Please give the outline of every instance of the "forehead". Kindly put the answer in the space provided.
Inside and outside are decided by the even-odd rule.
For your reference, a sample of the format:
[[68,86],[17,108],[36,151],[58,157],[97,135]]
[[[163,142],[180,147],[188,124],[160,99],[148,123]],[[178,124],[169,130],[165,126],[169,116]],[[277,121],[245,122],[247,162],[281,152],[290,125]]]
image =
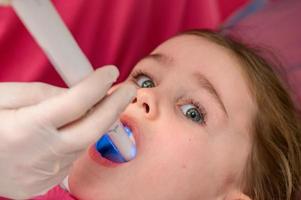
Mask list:
[[239,61],[230,50],[206,39],[199,36],[189,35],[181,35],[168,40],[163,43],[154,50],[151,54],[156,55],[165,55],[156,59],[163,65],[173,66],[170,69],[173,71],[182,71],[181,74],[186,72],[189,74],[197,72],[205,76],[211,82],[218,87],[220,82],[225,86],[229,86],[234,83],[241,83],[238,85],[246,86],[241,88],[247,90],[247,83]]
[[[194,66],[199,68],[201,64],[206,65],[233,65],[238,66],[239,64],[237,60],[231,51],[205,38],[199,36],[189,35],[181,35],[170,39],[158,46],[152,53],[160,53],[168,55],[171,58],[178,63],[181,63],[182,60],[186,63],[185,68]],[[199,64],[198,67],[194,64]],[[187,60],[189,63],[188,65]],[[193,64],[195,65],[189,65]]]
[[[162,54],[168,56],[168,59],[165,59],[165,63],[173,66],[168,69],[177,73],[179,78],[184,77],[183,74],[188,74],[199,73],[207,78],[212,84],[220,96],[227,110],[229,115],[243,125],[249,124],[250,118],[254,115],[256,108],[248,86],[248,83],[242,70],[241,64],[231,51],[217,44],[199,36],[187,35],[182,35],[173,38],[163,43],[154,50],[151,54]],[[242,119],[236,119],[236,116],[240,116]]]

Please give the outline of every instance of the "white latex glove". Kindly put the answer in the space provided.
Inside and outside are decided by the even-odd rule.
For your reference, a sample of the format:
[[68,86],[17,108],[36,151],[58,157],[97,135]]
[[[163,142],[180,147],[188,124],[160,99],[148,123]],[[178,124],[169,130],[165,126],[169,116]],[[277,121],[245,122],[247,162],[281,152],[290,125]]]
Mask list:
[[134,96],[136,91],[135,86],[130,84],[125,84],[117,89],[109,96],[104,97],[111,85],[116,79],[118,75],[118,70],[114,67],[104,67],[96,71],[77,85],[70,89],[64,89],[40,83],[0,83],[0,167],[0,196],[17,199],[26,199],[45,192],[61,182],[67,176],[69,168],[72,166],[73,161],[85,150],[88,145],[94,142],[112,125]]

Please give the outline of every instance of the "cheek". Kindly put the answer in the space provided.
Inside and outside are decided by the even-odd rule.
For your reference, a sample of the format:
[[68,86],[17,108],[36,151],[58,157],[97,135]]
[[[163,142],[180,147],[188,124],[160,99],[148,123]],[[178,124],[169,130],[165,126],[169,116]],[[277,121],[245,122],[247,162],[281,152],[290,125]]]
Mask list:
[[180,159],[179,156],[184,156],[183,160],[185,158],[189,159],[193,157],[201,159],[203,157],[207,154],[209,141],[208,135],[202,128],[194,127],[192,129],[192,125],[188,123],[182,122],[178,120],[174,122],[162,124],[159,128],[166,130],[157,137],[159,141],[164,144],[164,150],[168,155],[177,159]]
[[[88,177],[89,179],[89,175],[86,173],[89,171],[85,170],[85,164],[83,163],[86,163],[83,157],[80,158],[80,159],[75,162],[73,166],[69,175],[69,186],[71,194],[77,197],[85,197],[85,193],[87,193],[87,187],[88,189],[90,188],[85,186],[87,185],[90,185],[87,180]],[[85,187],[82,186],[84,185]]]
[[206,135],[202,136],[201,137],[200,133],[186,131],[190,129],[181,128],[180,126],[174,126],[172,127],[164,128],[166,131],[160,134],[156,134],[152,144],[149,145],[155,148],[150,148],[148,153],[152,162],[152,169],[154,169],[155,176],[161,177],[164,176],[170,180],[170,181],[174,180],[178,181],[175,177],[183,179],[181,181],[193,182],[201,177],[203,178],[208,175],[210,168],[209,161],[210,163],[210,156],[208,144],[208,140]]
[[152,133],[154,134],[148,150],[144,156],[148,158],[145,164],[148,167],[143,169],[143,174],[148,174],[148,183],[154,187],[153,189],[157,191],[163,190],[161,194],[171,191],[179,197],[179,199],[197,199],[196,196],[200,195],[204,197],[203,199],[208,199],[205,194],[211,194],[216,183],[212,179],[212,164],[210,164],[211,155],[208,144],[209,144],[206,133],[187,131],[188,130],[180,126],[175,126],[164,128],[161,126],[160,130],[165,130],[165,132]]

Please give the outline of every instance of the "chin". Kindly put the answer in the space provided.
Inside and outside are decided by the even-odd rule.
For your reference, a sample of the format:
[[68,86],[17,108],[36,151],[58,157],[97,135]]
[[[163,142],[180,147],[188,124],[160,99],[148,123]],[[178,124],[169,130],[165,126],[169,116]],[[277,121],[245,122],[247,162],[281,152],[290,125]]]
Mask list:
[[[69,183],[70,193],[75,197],[80,200],[113,200],[118,198],[112,197],[112,194],[116,193],[116,188],[111,188],[112,183],[106,181],[111,180],[105,176],[107,168],[100,169],[98,164],[95,163],[90,157],[88,152],[87,152],[77,160],[74,164],[69,174]],[[113,193],[110,192],[112,189]]]

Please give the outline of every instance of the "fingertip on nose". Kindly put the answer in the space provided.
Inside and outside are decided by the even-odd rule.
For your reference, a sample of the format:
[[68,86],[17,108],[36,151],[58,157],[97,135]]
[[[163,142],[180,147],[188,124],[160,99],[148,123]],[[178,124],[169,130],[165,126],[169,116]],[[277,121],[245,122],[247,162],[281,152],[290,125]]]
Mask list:
[[128,101],[131,102],[132,102],[135,97],[136,99],[136,90],[137,90],[135,86],[133,84],[127,83],[123,83],[125,84],[122,84],[119,88],[123,94],[124,97],[130,100]]

